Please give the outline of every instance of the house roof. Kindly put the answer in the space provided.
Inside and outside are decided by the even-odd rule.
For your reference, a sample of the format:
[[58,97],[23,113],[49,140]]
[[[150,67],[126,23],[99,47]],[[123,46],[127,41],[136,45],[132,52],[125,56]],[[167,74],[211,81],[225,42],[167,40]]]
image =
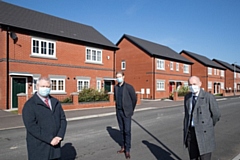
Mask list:
[[184,53],[188,55],[190,57],[194,59],[205,66],[214,68],[226,70],[227,69],[223,67],[217,63],[202,55],[197,54],[195,53],[184,50],[183,49],[180,53],[180,54]]
[[189,64],[192,64],[192,62],[180,55],[176,52],[170,48],[166,46],[161,45],[156,43],[145,40],[139,38],[124,34],[121,38],[117,43],[116,45],[118,46],[121,41],[125,38],[135,45],[136,46],[151,56],[155,56],[161,58],[172,60]]
[[0,2],[0,25],[6,25],[4,26],[14,27],[30,31],[38,32],[39,33],[43,33],[55,36],[59,36],[65,38],[94,44],[95,45],[101,45],[110,48],[114,50],[119,49],[114,44],[95,29],[93,27],[86,25],[67,20],[43,13],[35,11],[14,5],[1,1]]
[[233,72],[235,71],[240,73],[240,69],[236,67],[235,67],[232,65],[226,62],[220,60],[214,59],[212,60],[214,61],[221,65],[229,70]]

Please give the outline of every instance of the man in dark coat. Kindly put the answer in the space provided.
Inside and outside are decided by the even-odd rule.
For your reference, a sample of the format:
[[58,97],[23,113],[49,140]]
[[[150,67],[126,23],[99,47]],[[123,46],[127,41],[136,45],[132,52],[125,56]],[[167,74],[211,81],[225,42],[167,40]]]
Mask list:
[[37,82],[37,91],[25,104],[23,108],[22,116],[24,124],[26,128],[27,136],[26,136],[28,155],[28,160],[45,160],[58,159],[61,157],[60,144],[64,137],[66,129],[67,124],[65,114],[59,101],[51,96],[49,95],[50,91],[50,79],[45,77],[41,77]]
[[189,87],[191,92],[185,96],[184,103],[185,114],[184,119],[184,145],[188,148],[189,154],[191,160],[196,160],[199,158],[202,160],[211,160],[211,153],[215,150],[215,146],[214,127],[220,118],[220,113],[218,105],[214,96],[211,94],[201,89],[201,82],[199,78],[195,76],[189,77]]
[[117,72],[116,76],[117,78],[118,83],[114,88],[114,96],[116,104],[116,114],[119,127],[121,134],[122,141],[121,148],[117,153],[125,153],[126,159],[130,159],[131,138],[131,118],[133,114],[136,104],[137,100],[135,91],[133,87],[129,84],[125,82],[124,81],[124,73],[122,72]]

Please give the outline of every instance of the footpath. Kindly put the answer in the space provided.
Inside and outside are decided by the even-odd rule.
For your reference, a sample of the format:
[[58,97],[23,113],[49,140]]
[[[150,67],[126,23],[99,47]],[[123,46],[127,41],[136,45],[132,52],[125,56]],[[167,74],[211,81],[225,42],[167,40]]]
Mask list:
[[[110,107],[92,108],[73,110],[66,110],[65,112],[67,120],[67,121],[71,121],[83,119],[84,119],[107,116],[111,115],[115,115],[115,107],[114,106]],[[22,119],[22,116],[17,114],[10,111],[8,111],[0,110],[0,131],[6,130],[19,128],[23,128],[24,126]],[[179,106],[183,106],[183,101],[170,101],[152,100],[142,100],[140,105],[136,106],[135,112],[152,109],[170,107]]]

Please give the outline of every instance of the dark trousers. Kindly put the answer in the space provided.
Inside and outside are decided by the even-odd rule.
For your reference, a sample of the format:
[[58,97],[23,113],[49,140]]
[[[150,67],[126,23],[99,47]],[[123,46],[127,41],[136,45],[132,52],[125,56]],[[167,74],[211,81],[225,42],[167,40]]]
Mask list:
[[123,110],[117,110],[116,116],[117,114],[117,119],[121,135],[122,141],[122,142],[121,146],[124,147],[126,152],[130,152],[131,144],[131,117],[126,117],[124,114]]
[[211,153],[207,153],[207,154],[200,155],[198,146],[197,142],[196,135],[194,127],[190,127],[189,130],[187,139],[188,147],[189,155],[191,160],[211,160]]

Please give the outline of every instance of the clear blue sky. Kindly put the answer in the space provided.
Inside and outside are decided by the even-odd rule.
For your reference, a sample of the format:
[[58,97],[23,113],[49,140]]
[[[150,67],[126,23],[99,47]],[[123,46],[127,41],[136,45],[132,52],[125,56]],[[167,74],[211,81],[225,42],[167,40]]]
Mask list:
[[240,0],[3,0],[3,1],[48,14],[73,21],[92,26],[115,44],[116,44],[123,34],[127,34],[167,46],[179,53],[183,49],[203,55],[211,59],[215,58],[229,63],[231,64],[235,62],[240,66]]

